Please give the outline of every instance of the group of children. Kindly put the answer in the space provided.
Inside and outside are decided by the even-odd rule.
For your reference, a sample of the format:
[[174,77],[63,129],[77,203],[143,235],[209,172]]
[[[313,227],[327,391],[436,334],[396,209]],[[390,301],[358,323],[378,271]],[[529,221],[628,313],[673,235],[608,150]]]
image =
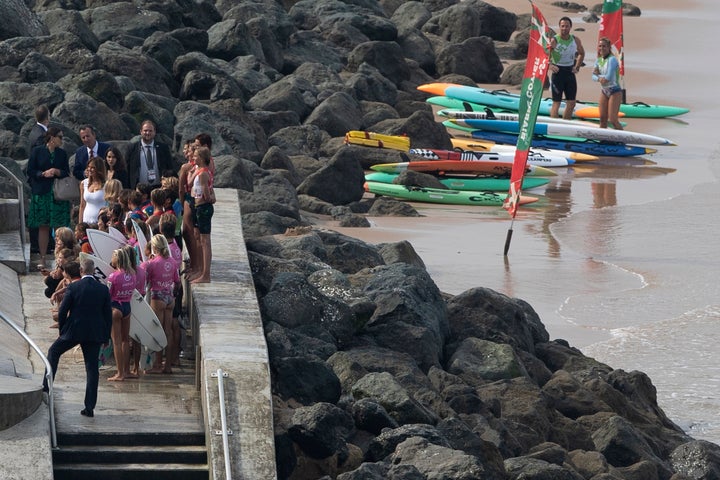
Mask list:
[[[209,135],[202,134],[185,144],[183,152],[187,161],[181,168],[179,178],[172,172],[163,172],[160,188],[151,189],[148,185],[140,183],[134,190],[120,188],[116,180],[108,180],[104,185],[106,206],[99,210],[96,223],[77,221],[74,232],[66,226],[56,229],[55,270],[41,269],[47,288],[45,293],[51,300],[55,320],[65,287],[77,278],[73,277],[80,252],[93,253],[87,233],[90,228],[126,237],[127,245],[114,251],[110,263],[115,270],[106,280],[111,296],[113,321],[111,335],[117,371],[109,380],[117,382],[140,375],[140,345],[130,338],[131,300],[135,289],[148,296],[150,305],[160,321],[168,341],[165,350],[156,353],[152,366],[145,373],[172,373],[172,366],[179,363],[181,332],[179,322],[182,293],[180,275],[184,274],[189,283],[210,283],[210,266],[212,254],[210,235],[215,199],[213,187],[214,162],[210,153],[211,141]],[[188,253],[189,265],[183,270],[182,246],[183,242]],[[144,241],[139,241],[137,235],[144,235]],[[140,245],[146,245],[145,251],[140,251]],[[57,327],[57,321],[51,327]]]

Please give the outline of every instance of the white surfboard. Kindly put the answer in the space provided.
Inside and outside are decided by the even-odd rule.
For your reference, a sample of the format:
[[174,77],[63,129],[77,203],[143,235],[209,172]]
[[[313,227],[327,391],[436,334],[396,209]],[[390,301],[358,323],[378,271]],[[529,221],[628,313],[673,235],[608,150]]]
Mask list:
[[[514,151],[500,152],[465,151],[463,152],[451,152],[459,154],[458,160],[473,161],[495,161],[509,163],[513,163],[515,155]],[[557,156],[538,151],[534,151],[528,155],[527,163],[530,165],[546,167],[565,167],[574,163],[574,160],[565,157]],[[421,149],[410,149],[408,153],[432,160],[441,160],[445,158],[438,157],[437,150],[429,149]]]
[[109,265],[111,261],[113,251],[126,245],[126,241],[121,241],[108,233],[95,229],[88,229],[87,232],[88,240],[95,256],[101,259]]
[[[662,137],[626,130],[619,130],[552,123],[543,123],[537,122],[534,128],[535,135],[563,136],[609,142],[616,142],[628,144],[651,145],[676,145],[671,141]],[[480,119],[452,119],[448,121],[464,127],[492,131],[517,133],[521,130],[519,123],[515,121]]]
[[146,252],[146,246],[148,241],[144,233],[135,220],[133,218],[132,223],[133,227],[137,240],[137,245],[140,251],[140,254],[143,262],[148,260],[148,256]]
[[[130,336],[151,351],[161,351],[167,344],[167,338],[160,322],[157,316],[143,296],[135,289],[132,296],[131,306]],[[107,262],[97,256],[81,252],[79,258],[91,258],[95,263],[95,277],[103,283],[107,283],[107,279],[111,273],[116,270]]]
[[109,226],[111,227],[108,227],[108,231],[109,235],[121,242],[127,243],[127,237],[119,230],[114,227]]
[[[508,121],[519,121],[519,113],[506,112],[492,112],[488,113],[480,111],[469,111],[453,109],[442,109],[436,112],[440,116],[453,119],[490,119]],[[537,123],[553,123],[583,127],[594,128],[599,128],[599,124],[591,122],[579,120],[571,120],[560,118],[537,115]]]

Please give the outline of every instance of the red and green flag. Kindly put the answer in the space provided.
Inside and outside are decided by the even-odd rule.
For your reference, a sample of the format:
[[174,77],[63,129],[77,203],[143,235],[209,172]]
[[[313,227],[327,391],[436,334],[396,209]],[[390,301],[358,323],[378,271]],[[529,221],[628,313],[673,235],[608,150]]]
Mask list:
[[617,53],[619,64],[619,72],[621,79],[624,77],[624,53],[623,30],[623,5],[621,0],[604,0],[602,7],[602,12],[599,27],[599,38],[606,37],[610,40],[611,44]]
[[[504,207],[509,213],[514,221],[519,204],[522,182],[527,166],[527,159],[532,142],[539,105],[543,94],[543,86],[547,75],[549,64],[549,49],[551,38],[551,31],[544,17],[538,8],[530,1],[532,9],[532,17],[527,59],[521,88],[518,120],[520,128],[511,176],[510,188]],[[512,234],[512,225],[508,232],[505,247],[506,256]]]

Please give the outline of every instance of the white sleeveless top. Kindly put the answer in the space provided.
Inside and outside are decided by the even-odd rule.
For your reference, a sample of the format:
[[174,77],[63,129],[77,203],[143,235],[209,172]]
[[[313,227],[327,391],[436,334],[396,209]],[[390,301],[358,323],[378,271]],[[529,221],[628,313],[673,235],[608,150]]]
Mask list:
[[106,203],[104,199],[104,188],[98,190],[93,192],[89,192],[89,179],[83,179],[83,188],[85,205],[82,222],[93,223],[97,223],[100,209],[106,206]]

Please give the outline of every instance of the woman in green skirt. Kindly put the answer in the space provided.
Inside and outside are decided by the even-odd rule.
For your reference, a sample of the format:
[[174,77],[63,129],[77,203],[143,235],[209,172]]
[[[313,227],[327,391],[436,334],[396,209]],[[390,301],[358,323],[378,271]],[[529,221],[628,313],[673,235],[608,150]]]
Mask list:
[[31,200],[28,215],[28,226],[38,228],[38,244],[41,254],[41,264],[46,267],[46,254],[49,241],[49,236],[50,229],[70,225],[70,201],[55,201],[53,193],[53,183],[56,178],[63,178],[69,176],[69,166],[67,153],[62,149],[63,133],[58,127],[49,127],[44,136],[44,144],[36,147],[32,150],[27,167],[27,174],[31,189]]

